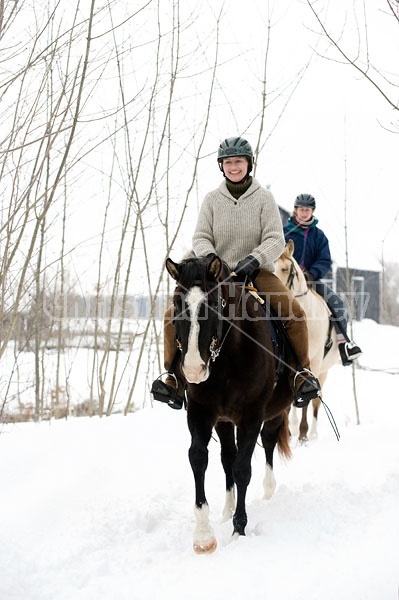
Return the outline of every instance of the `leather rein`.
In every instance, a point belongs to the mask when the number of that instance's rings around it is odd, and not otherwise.
[[[288,258],[291,264],[289,273],[286,284],[285,284],[288,289],[292,290],[294,286],[294,281],[295,277],[299,280],[298,270],[296,268],[294,262],[291,258]],[[308,294],[309,289],[307,288],[305,292],[298,294],[294,294],[294,297],[297,298],[302,297]]]

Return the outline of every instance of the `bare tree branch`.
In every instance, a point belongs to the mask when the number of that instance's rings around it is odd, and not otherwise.
[[[399,110],[399,103],[397,99],[395,100],[390,97],[382,88],[380,84],[378,84],[374,77],[369,74],[370,68],[369,69],[368,58],[366,62],[366,67],[361,66],[359,63],[359,57],[351,58],[341,45],[328,30],[327,27],[316,10],[314,6],[317,3],[313,0],[306,0],[308,5],[319,25],[324,35],[330,43],[337,51],[347,64],[349,64],[363,77],[370,83],[394,110]],[[367,57],[368,55],[368,44],[367,46]]]

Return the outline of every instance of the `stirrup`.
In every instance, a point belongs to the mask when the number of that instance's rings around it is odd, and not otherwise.
[[[348,366],[354,363],[352,362],[360,357],[362,353],[361,349],[353,343],[345,341],[346,342],[339,342],[338,346],[343,366]]]
[[[178,395],[178,381],[176,376],[174,373],[166,372],[160,375],[152,384],[150,392],[153,396],[155,400],[165,403],[170,407],[177,410],[181,409],[184,403],[184,397]],[[173,390],[161,380],[161,377],[166,374],[172,376],[175,380],[175,390]]]
[[[304,369],[296,372],[294,379],[294,406],[299,408],[303,408],[307,406],[311,400],[321,397],[321,389],[320,384],[318,380],[314,374],[308,369]],[[298,389],[296,389],[296,383],[297,377],[305,373],[308,375],[300,385]]]

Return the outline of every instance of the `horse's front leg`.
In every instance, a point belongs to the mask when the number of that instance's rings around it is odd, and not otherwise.
[[[308,441],[308,433],[309,427],[307,418],[308,406],[306,406],[302,408],[302,415],[299,427],[299,443],[304,444]]]
[[[316,439],[318,436],[318,414],[321,403],[321,399],[317,398],[312,400],[312,405],[313,413],[312,424],[310,434],[310,439]]]
[[[223,519],[226,521],[232,517],[236,508],[233,472],[233,466],[237,453],[237,448],[235,440],[235,425],[231,422],[220,421],[215,427],[217,433],[220,441],[221,449],[221,460],[226,479],[226,492],[225,503],[223,511]]]
[[[194,512],[196,520],[196,526],[194,531],[193,546],[195,552],[199,554],[214,552],[217,546],[216,539],[209,520],[209,508],[205,493],[205,474],[208,463],[208,445],[212,431],[212,425],[210,420],[202,419],[198,413],[195,419],[188,413],[188,422],[191,435],[191,444],[189,450],[189,459],[193,473],[195,482],[195,505]]]
[[[237,490],[237,501],[236,510],[233,517],[233,527],[234,525],[233,535],[245,535],[245,528],[247,523],[246,502],[246,496],[247,490],[251,477],[251,460],[261,425],[261,421],[249,426],[244,424],[239,426],[237,430],[237,442],[238,452],[233,467],[233,475]]]

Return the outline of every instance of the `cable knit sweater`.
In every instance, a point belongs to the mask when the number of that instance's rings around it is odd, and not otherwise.
[[[281,219],[277,205],[271,192],[262,187],[257,180],[253,179],[251,186],[237,200],[229,193],[225,181],[215,190],[207,194],[202,204],[193,238],[193,251],[198,256],[204,256],[213,252],[219,256],[233,269],[240,260],[251,254],[259,261],[261,268],[274,272],[274,263],[283,252],[285,244]]]

